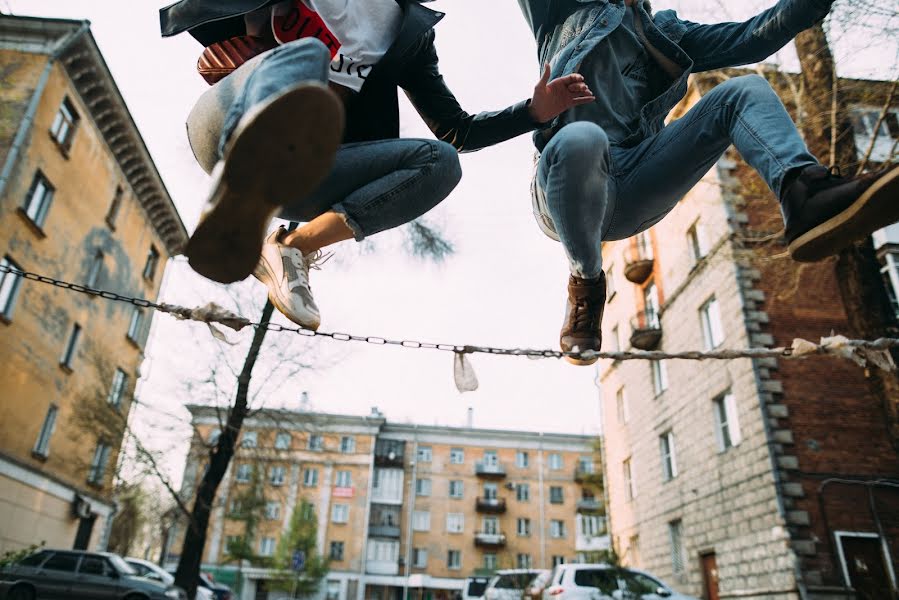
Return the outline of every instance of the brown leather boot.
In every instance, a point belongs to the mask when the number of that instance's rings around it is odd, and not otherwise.
[[[568,287],[568,298],[565,317],[560,336],[560,347],[565,352],[583,352],[588,350],[599,351],[601,347],[602,336],[601,331],[601,322],[606,299],[606,280],[604,272],[599,278],[591,280],[570,276]],[[598,358],[584,359],[566,357],[567,362],[577,365],[590,365],[596,362]]]

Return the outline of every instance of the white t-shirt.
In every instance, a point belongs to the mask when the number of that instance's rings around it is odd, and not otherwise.
[[[372,69],[384,55],[396,39],[402,22],[402,11],[396,0],[287,0],[264,10],[266,16],[271,14],[271,26],[276,40],[281,44],[303,37],[317,37],[328,46],[332,54],[330,77],[331,81],[356,91],[360,90]],[[246,15],[248,33],[252,35],[259,27],[260,16],[258,12]]]

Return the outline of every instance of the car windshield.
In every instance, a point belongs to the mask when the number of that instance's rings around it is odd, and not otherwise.
[[[608,569],[579,569],[575,571],[574,578],[575,585],[582,587],[592,587],[597,589],[604,594],[611,594],[618,589],[617,581],[613,573]]]
[[[107,556],[108,560],[112,563],[115,568],[120,574],[129,575],[137,575],[137,572],[126,562],[118,555],[111,554]]]
[[[621,571],[620,576],[625,584],[627,590],[636,594],[655,594],[660,587],[664,587],[661,583],[645,575],[638,573],[626,571]]]
[[[475,579],[469,581],[468,586],[467,596],[472,597],[479,597],[483,595],[489,581],[485,578],[483,579]]]
[[[51,553],[45,550],[29,555],[17,563],[21,566],[32,567],[40,565],[47,557]]]

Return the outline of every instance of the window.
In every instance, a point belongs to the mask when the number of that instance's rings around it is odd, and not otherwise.
[[[614,266],[610,265],[606,272],[607,302],[611,300],[617,292],[614,275]]]
[[[530,497],[529,490],[529,483],[518,483],[515,485],[516,491],[516,497],[517,501],[524,502],[528,502]]]
[[[419,446],[417,450],[417,460],[420,462],[432,462],[432,450],[431,446]]]
[[[106,215],[106,221],[109,227],[114,230],[123,199],[123,187],[117,187],[111,203]]]
[[[448,569],[456,570],[461,569],[461,552],[458,550],[448,550],[447,557],[447,565]]]
[[[548,461],[550,470],[561,470],[563,467],[563,459],[561,454],[557,453],[550,453]]]
[[[713,296],[700,308],[700,315],[705,347],[706,350],[711,350],[716,348],[721,345],[724,340],[724,336],[718,301]]]
[[[280,432],[276,434],[275,443],[275,449],[280,450],[285,450],[289,449],[291,445],[291,441],[292,437],[290,433],[286,432]]]
[[[625,488],[625,497],[627,501],[633,500],[635,496],[635,488],[632,473],[631,458],[627,458],[622,462],[623,472],[623,476]]]
[[[142,309],[138,307],[134,307],[128,329],[127,334],[127,338],[136,344],[139,344],[143,325],[144,314]]]
[[[483,498],[486,500],[493,500],[497,499],[498,489],[497,485],[494,483],[485,483],[483,486]]]
[[[463,498],[463,480],[451,480],[449,483],[449,496],[452,498]]]
[[[269,520],[278,520],[281,515],[281,506],[280,502],[274,501],[267,501],[265,508],[265,518]]]
[[[450,451],[450,464],[464,464],[464,450],[461,448],[452,448]]]
[[[399,559],[399,542],[383,540],[370,539],[367,545],[367,560],[372,561],[396,563]]]
[[[301,505],[301,515],[304,520],[315,520],[315,509],[314,505],[307,501],[303,501]]]
[[[304,486],[309,487],[313,487],[317,486],[318,482],[318,469],[311,468],[304,470]]]
[[[499,523],[499,519],[496,517],[484,517],[482,520],[482,533],[489,535],[498,535],[500,532]]]
[[[639,259],[651,260],[654,259],[652,243],[649,230],[645,230],[636,235],[636,243]]]
[[[606,534],[606,518],[599,515],[578,515],[577,519],[578,536],[590,538],[601,536]]]
[[[347,470],[341,470],[337,472],[336,483],[336,487],[345,488],[352,487],[352,478],[351,471]]]
[[[334,504],[332,507],[332,516],[331,520],[335,523],[344,523],[348,522],[349,518],[349,505],[345,504]]]
[[[374,471],[372,485],[372,500],[378,502],[401,503],[403,499],[404,488],[403,483],[403,471],[400,469],[384,469],[376,468]]]
[[[281,466],[275,466],[270,468],[270,475],[269,479],[271,484],[275,486],[279,486],[284,484],[285,478],[285,467]]]
[[[594,462],[592,456],[579,456],[578,459],[578,464],[577,469],[578,473],[584,474],[591,475],[595,473],[595,467]]]
[[[55,117],[50,129],[50,133],[53,139],[58,143],[60,147],[67,151],[71,146],[77,124],[79,120],[79,116],[73,105],[69,99],[65,97]]]
[[[253,468],[252,464],[240,464],[237,468],[235,476],[235,481],[241,483],[246,483],[250,481],[253,472]]]
[[[551,525],[550,529],[551,537],[554,538],[566,538],[566,531],[565,522],[561,520],[551,520],[550,525]]]
[[[275,538],[269,537],[262,537],[260,544],[260,555],[266,557],[274,555],[276,543],[275,542]]]
[[[670,546],[671,544],[671,554],[673,570],[676,573],[682,573],[685,565],[684,552],[682,541],[682,524],[681,520],[676,520],[668,523]]]
[[[415,487],[417,496],[431,496],[431,480],[427,478],[419,478],[421,479],[416,479],[416,483]]]
[[[90,467],[88,478],[88,482],[92,484],[98,485],[102,484],[111,451],[111,446],[101,442],[96,447]]]
[[[254,431],[248,431],[243,433],[243,437],[241,443],[241,448],[257,448],[258,442],[258,432]]]
[[[496,570],[497,566],[497,555],[494,553],[485,553],[483,556],[483,567],[485,570],[492,571]]]
[[[707,253],[708,250],[698,222],[696,222],[688,229],[687,236],[688,246],[690,251],[691,265],[694,266],[698,264]]]
[[[613,352],[617,352],[621,351],[620,330],[619,325],[617,324],[611,329],[610,342],[610,346],[609,351]]]
[[[522,569],[530,569],[532,565],[531,555],[527,554],[519,553],[516,558],[517,568]]]
[[[563,492],[563,488],[560,486],[550,486],[550,503],[555,504],[562,504],[564,501]]]
[[[308,450],[317,451],[321,451],[323,448],[323,439],[321,435],[313,434],[309,436],[307,448]]]
[[[677,476],[678,472],[677,467],[675,451],[675,442],[673,432],[669,431],[660,436],[660,448],[662,464],[663,476],[664,481],[669,481]]]
[[[490,467],[498,466],[498,456],[496,451],[490,450],[485,450],[483,457],[483,465]]]
[[[334,561],[342,561],[344,556],[344,542],[340,541],[332,541],[330,544],[329,558]]]
[[[654,283],[650,283],[644,290],[644,303],[645,327],[652,329],[656,329],[660,327],[659,318],[660,306],[656,287]]]
[[[343,453],[350,454],[355,453],[356,447],[355,438],[352,436],[342,436],[340,443],[340,452]]]
[[[127,384],[128,376],[122,369],[118,368],[115,371],[112,384],[107,399],[109,404],[116,408],[120,407]]]
[[[33,180],[24,204],[22,208],[26,216],[36,225],[41,229],[44,224],[54,195],[55,189],[39,170]]]
[[[217,429],[213,429],[209,434],[207,441],[207,445],[211,446],[215,446],[218,442],[221,436],[221,430]]]
[[[159,251],[152,244],[149,250],[143,272],[143,278],[151,282],[154,278],[160,257]]]
[[[13,310],[21,282],[22,276],[4,271],[0,271],[0,318],[10,321]],[[6,255],[0,262],[0,266],[10,269],[22,270],[19,265],[15,263]]]
[[[713,406],[716,428],[716,434],[719,451],[723,452],[737,445],[741,442],[741,435],[738,418],[735,396],[732,393],[728,392],[716,398],[713,402]]]
[[[81,327],[78,323],[74,324],[65,347],[65,349],[60,361],[61,366],[67,369],[71,370],[81,333]]]
[[[57,552],[46,561],[42,568],[56,571],[75,572],[78,561],[80,555],[72,553]]]
[[[413,568],[427,568],[428,554],[427,549],[421,548],[413,548]]]
[[[36,443],[33,450],[34,454],[46,458],[49,454],[49,443],[55,428],[55,423],[59,408],[55,405],[50,405],[46,415]]]
[[[657,397],[668,389],[668,380],[667,369],[664,361],[658,360],[650,361],[651,364],[654,392]]]
[[[448,533],[462,533],[464,530],[464,513],[448,513],[446,516],[446,528]]]
[[[527,468],[529,465],[529,455],[527,451],[516,451],[516,468]]]
[[[430,530],[430,511],[413,511],[413,521],[412,525],[413,531],[419,531],[421,532]]]
[[[86,287],[95,288],[98,286],[104,261],[104,254],[101,250],[97,250],[93,256],[86,281]]]
[[[531,522],[529,518],[517,518],[517,535],[523,537],[530,536],[531,532]]]
[[[564,556],[558,555],[553,555],[552,558],[552,567],[555,568],[559,566],[560,565],[565,564],[565,560]]]
[[[891,152],[895,152],[894,140],[899,139],[899,112],[894,111],[888,111],[878,127],[882,112],[882,107],[862,107],[852,110],[851,115],[855,136],[856,147],[861,155],[867,152],[873,140],[874,144],[872,149],[870,162],[877,163],[888,162],[891,158]]]
[[[82,557],[82,559],[78,569],[79,574],[104,576],[113,569],[111,567],[106,560],[98,556],[87,555]]]
[[[627,399],[625,393],[624,387],[620,387],[616,393],[616,398],[617,418],[619,424],[626,424],[628,421],[629,415]]]

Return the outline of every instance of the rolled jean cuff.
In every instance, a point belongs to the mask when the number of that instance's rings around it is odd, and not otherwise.
[[[348,213],[346,207],[341,203],[334,205],[330,209],[341,217],[347,227],[352,231],[355,241],[360,242],[366,238],[366,234],[361,225]]]

